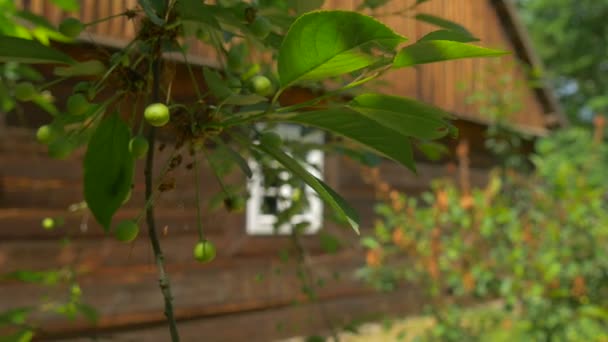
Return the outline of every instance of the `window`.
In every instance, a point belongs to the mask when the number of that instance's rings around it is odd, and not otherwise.
[[[323,203],[313,189],[307,186],[303,192],[306,197],[307,205],[295,214],[291,216],[291,220],[277,227],[278,218],[277,214],[286,210],[291,207],[293,197],[302,192],[287,184],[290,176],[286,171],[266,172],[270,169],[278,170],[279,164],[275,161],[270,162],[263,169],[258,162],[250,159],[249,164],[253,175],[248,184],[249,198],[247,202],[246,225],[246,232],[251,235],[280,235],[291,234],[294,226],[303,223],[308,223],[302,233],[306,234],[314,234],[321,228],[323,221]],[[321,144],[323,140],[323,133],[319,131],[313,131],[306,133],[302,127],[293,125],[281,124],[276,127],[275,131],[285,141],[297,141],[303,145],[310,144]],[[312,174],[321,179],[323,174],[324,153],[318,149],[305,150],[306,169]]]

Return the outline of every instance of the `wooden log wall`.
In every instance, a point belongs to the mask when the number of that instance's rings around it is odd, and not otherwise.
[[[133,244],[125,245],[104,234],[91,217],[81,213],[65,213],[68,205],[82,200],[81,151],[68,161],[49,160],[44,148],[34,143],[31,131],[11,129],[0,140],[0,185],[3,190],[0,196],[0,269],[2,273],[20,270],[45,270],[65,266],[75,270],[86,302],[99,310],[100,320],[94,325],[83,320],[69,321],[47,313],[34,315],[45,331],[41,338],[60,340],[85,336],[106,337],[111,340],[126,341],[137,336],[138,340],[165,341],[161,298],[157,283],[157,272],[145,230]],[[176,190],[161,197],[157,211],[158,225],[164,233],[161,239],[173,285],[177,314],[189,337],[186,341],[196,341],[193,336],[210,336],[209,341],[243,341],[256,330],[254,341],[267,341],[275,338],[321,331],[325,329],[319,319],[316,306],[293,306],[294,300],[305,300],[292,258],[285,264],[279,257],[279,251],[292,247],[288,237],[252,237],[244,235],[244,216],[222,212],[204,212],[203,223],[207,237],[216,244],[219,252],[216,260],[208,265],[200,265],[192,259],[192,248],[197,239],[195,205],[191,171],[175,170],[173,176],[178,180]],[[328,220],[323,232],[335,234],[344,246],[335,255],[322,252],[318,237],[306,237],[304,242],[316,275],[325,279],[326,285],[319,290],[319,297],[330,310],[330,315],[341,324],[354,317],[352,308],[362,305],[357,311],[361,316],[419,309],[420,297],[410,290],[386,296],[378,295],[355,279],[355,272],[364,262],[357,238],[348,228],[335,226]],[[326,178],[363,216],[364,233],[373,225],[374,188],[361,180],[359,164],[332,155],[327,160]],[[441,164],[418,164],[420,176],[416,177],[402,167],[386,163],[381,166],[382,178],[398,189],[414,192],[425,190],[432,178],[441,176],[456,177],[455,173]],[[0,310],[38,304],[45,293],[52,298],[65,298],[65,287],[48,288],[11,281],[0,281]],[[117,214],[116,220],[137,216],[143,204],[143,188],[140,163],[131,202]],[[51,231],[45,231],[39,226],[43,217],[65,217],[65,225]],[[203,199],[218,189],[209,170],[203,169]],[[473,169],[473,179],[482,184],[487,176],[483,168]],[[222,329],[230,322],[251,322],[240,329],[227,331]],[[165,151],[158,155],[159,162],[168,157]],[[71,241],[65,245],[59,241],[66,235]],[[256,331],[260,320],[264,321],[262,331]],[[285,327],[271,330],[277,324]]]
[[[91,335],[112,336],[112,340],[129,340],[128,337],[162,333],[149,341],[164,341],[162,302],[157,283],[157,272],[145,231],[133,244],[125,245],[108,236],[85,214],[67,214],[65,207],[82,200],[81,153],[68,162],[47,159],[44,149],[33,143],[31,133],[11,129],[0,141],[0,155],[3,193],[0,197],[0,269],[2,273],[20,270],[45,270],[65,266],[75,269],[86,302],[99,310],[100,320],[95,326],[83,320],[67,321],[49,313],[39,313],[33,316],[46,332],[41,337],[60,340]],[[173,285],[177,315],[191,331],[187,337],[197,333],[210,337],[209,341],[243,341],[256,327],[255,320],[243,330],[225,331],[217,328],[246,317],[266,317],[265,330],[255,334],[257,342],[277,337],[301,334],[324,328],[317,322],[306,329],[297,325],[306,324],[305,315],[315,318],[317,307],[292,306],[294,300],[304,300],[293,262],[283,263],[278,256],[280,250],[291,247],[289,239],[280,237],[245,237],[243,216],[224,213],[205,213],[203,222],[207,238],[215,242],[219,252],[217,260],[208,265],[200,265],[192,259],[192,248],[197,239],[195,228],[194,198],[189,173],[183,169],[174,175],[179,181],[175,192],[166,194],[159,203],[158,222],[164,233],[161,239]],[[311,262],[316,274],[326,279],[327,285],[319,290],[319,296],[332,308],[332,317],[339,318],[357,305],[367,305],[360,310],[361,314],[380,314],[394,298],[411,297],[411,292],[381,297],[354,279],[354,273],[363,261],[352,231],[329,224],[325,231],[344,237],[345,248],[332,255],[323,254],[316,237],[305,238],[304,244],[311,254]],[[56,299],[65,297],[65,288],[58,286],[49,288],[12,281],[0,281],[0,312],[6,309],[40,304],[44,294]],[[335,173],[342,161],[329,158],[330,179],[339,179],[344,186],[355,187],[362,183],[356,176],[358,169],[353,164],[338,177]],[[117,215],[117,219],[135,217],[143,203],[142,179],[138,177],[131,202]],[[41,219],[47,217],[65,217],[65,224],[55,230],[45,232],[40,226]],[[348,197],[359,209],[372,208],[373,195],[363,195],[358,199],[351,193]],[[218,187],[210,180],[204,183],[204,198]],[[213,180],[209,170],[203,170],[203,179]],[[270,329],[273,323],[287,326],[282,330]],[[60,238],[68,236],[70,243],[60,243]],[[365,226],[372,224],[368,215]],[[297,320],[290,322],[283,314]],[[396,177],[403,181],[403,172]],[[352,172],[351,178],[341,176]]]

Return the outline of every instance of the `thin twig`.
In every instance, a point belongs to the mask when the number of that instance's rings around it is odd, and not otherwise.
[[[146,218],[149,235],[159,273],[159,285],[164,298],[165,312],[169,325],[172,342],[177,342],[180,340],[173,308],[173,299],[170,286],[170,281],[168,275],[165,270],[164,257],[160,244],[157,232],[154,211],[155,205],[150,205],[146,210]],[[155,127],[151,127],[148,133],[148,137],[149,148],[147,154],[145,172],[145,188],[146,202],[150,200],[154,193],[153,182],[154,157],[156,133]],[[153,78],[152,103],[158,102],[160,98],[160,76],[161,62],[159,53],[155,50],[156,54],[152,66]],[[160,40],[156,47],[160,49]]]
[[[300,234],[297,230],[292,233],[292,240],[297,253],[297,261],[303,273],[303,280],[308,287],[310,292],[315,288],[314,276],[312,272],[312,265],[311,265],[306,251],[300,239]],[[310,298],[316,305],[319,310],[320,317],[325,323],[329,331],[334,342],[339,342],[340,340],[335,328],[323,303],[311,292]]]

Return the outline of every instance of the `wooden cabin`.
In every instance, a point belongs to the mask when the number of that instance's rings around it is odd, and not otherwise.
[[[249,235],[246,230],[246,214],[230,214],[223,210],[203,214],[206,236],[218,246],[218,258],[210,264],[199,265],[192,257],[192,248],[198,239],[192,173],[186,170],[175,170],[176,190],[162,195],[157,212],[158,225],[163,231],[161,240],[173,289],[175,309],[183,341],[267,341],[298,335],[328,332],[328,320],[337,329],[357,320],[376,319],[382,316],[419,312],[423,303],[418,290],[411,286],[389,294],[379,294],[356,279],[355,272],[364,262],[364,255],[354,232],[325,219],[319,233],[305,236],[306,262],[325,283],[317,289],[318,304],[309,304],[302,292],[294,257],[286,258],[282,250],[294,251],[289,236]],[[7,115],[0,127],[0,272],[4,273],[19,270],[42,270],[64,267],[76,271],[85,302],[98,310],[99,318],[95,324],[81,318],[69,320],[47,312],[38,312],[33,317],[40,326],[39,340],[87,341],[94,336],[99,341],[169,341],[156,269],[147,236],[144,232],[132,245],[125,245],[104,234],[88,214],[67,212],[69,205],[82,201],[81,152],[66,162],[48,159],[45,147],[34,142],[34,127],[42,122],[31,107],[32,128],[24,127]],[[492,60],[470,59],[429,65],[393,72],[386,77],[391,86],[380,89],[389,93],[414,97],[441,107],[456,114],[461,138],[470,143],[471,172],[474,182],[481,184],[494,161],[482,147],[487,121],[467,99],[472,93],[492,86],[483,75]],[[517,80],[525,81],[526,67],[540,67],[509,0],[430,0],[419,7],[419,12],[432,14],[460,23],[481,39],[483,46],[510,49],[513,55],[502,58],[498,67]],[[347,158],[335,155],[325,155],[323,178],[359,210],[363,221],[363,235],[373,225],[374,188],[362,180],[360,166]],[[512,117],[511,124],[519,130],[534,135],[541,135],[564,122],[552,94],[545,88],[523,88],[523,109]],[[426,189],[431,179],[443,176],[454,177],[447,166],[452,156],[439,163],[419,159],[417,176],[401,166],[384,161],[380,168],[381,177],[394,187],[412,193]],[[98,25],[82,36],[77,44],[62,47],[78,59],[94,54],[100,47],[110,49],[122,46],[136,31],[127,21],[115,20]],[[39,305],[44,295],[55,299],[66,295],[65,286],[46,287],[9,280],[0,280],[0,312],[10,308]],[[86,22],[136,6],[137,0],[99,1],[81,0],[80,18]],[[426,23],[391,15],[381,18],[386,24],[413,40],[436,28]],[[138,214],[143,202],[142,165],[138,165],[133,198],[116,218],[130,218]],[[57,23],[66,16],[45,0],[23,0],[21,4]],[[333,254],[324,252],[321,233],[340,237],[341,245]],[[325,8],[354,9],[361,0],[325,0]],[[54,230],[42,230],[40,222],[44,217],[65,217],[65,224]],[[212,56],[202,47],[194,47],[191,61],[213,65]],[[380,10],[389,14],[404,7],[405,2],[394,0]],[[205,181],[202,196],[209,196],[219,190],[214,181]],[[192,96],[191,90],[186,88],[175,91],[182,97]],[[210,170],[204,168],[202,179],[213,180]],[[452,150],[458,141],[447,139],[446,143]],[[176,77],[186,77],[186,72],[178,67]],[[459,82],[468,86],[465,92],[457,88]],[[158,153],[159,161],[167,156],[167,151]],[[522,64],[507,68],[516,60]]]

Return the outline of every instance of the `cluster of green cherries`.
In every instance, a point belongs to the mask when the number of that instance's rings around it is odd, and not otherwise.
[[[63,147],[62,145],[54,146],[53,143],[65,141],[58,138],[56,130],[50,125],[43,125],[38,130],[36,134],[38,141],[45,144],[49,144],[49,153],[51,157],[62,159],[66,158],[71,151],[70,146]],[[147,106],[144,112],[144,118],[149,125],[156,127],[161,127],[166,125],[170,120],[170,110],[164,103],[155,103]],[[119,241],[129,243],[135,240],[139,233],[140,229],[135,220],[123,220],[117,224],[113,230],[114,237]],[[193,251],[194,257],[197,261],[205,263],[211,261],[215,258],[216,252],[215,246],[208,240],[202,239],[195,246]],[[90,104],[82,94],[76,94],[69,97],[66,105],[68,113],[72,115],[81,115],[88,111]],[[140,134],[132,137],[129,143],[129,150],[134,158],[140,159],[146,156],[149,148],[149,144],[146,138]],[[15,97],[21,101],[30,101],[38,92],[31,83],[20,83],[15,90]],[[45,218],[42,222],[43,229],[52,230],[56,225],[56,221],[52,218]],[[130,193],[125,197],[124,204],[130,197]]]
[[[155,103],[148,105],[144,112],[144,117],[147,123],[155,127],[161,127],[167,124],[170,120],[170,112],[168,107],[162,103]],[[117,240],[128,243],[134,240],[137,236],[139,232],[139,228],[136,222],[132,220],[125,220],[118,223],[114,230],[114,235]],[[212,261],[216,255],[216,249],[213,243],[205,239],[201,239],[195,246],[193,252],[194,258],[198,261],[204,263]],[[129,144],[130,151],[135,158],[143,158],[147,153],[149,147],[148,142],[143,136],[139,135],[132,138]]]

